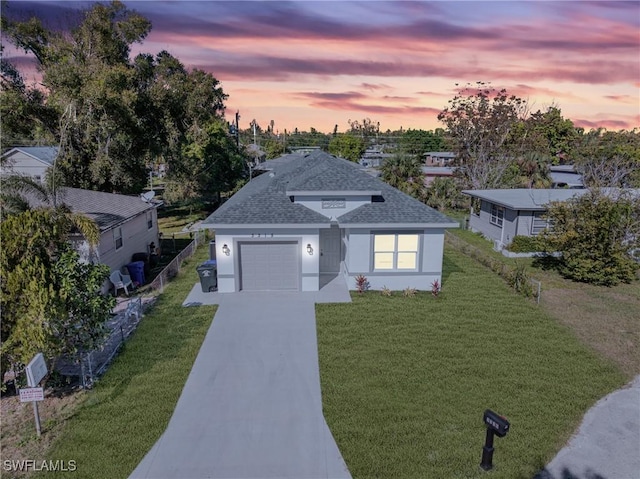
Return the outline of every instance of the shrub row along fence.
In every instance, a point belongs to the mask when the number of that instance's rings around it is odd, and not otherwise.
[[[447,243],[455,249],[472,258],[498,275],[502,278],[517,292],[528,298],[535,298],[538,305],[541,298],[541,282],[529,276],[526,270],[526,264],[516,262],[513,268],[499,259],[492,256],[481,249],[470,244],[447,231],[445,236]]]
[[[61,358],[56,361],[55,369],[57,373],[67,378],[77,378],[80,385],[84,388],[90,388],[93,384],[105,371],[126,340],[135,330],[142,316],[145,301],[140,295],[128,300],[126,308],[117,314],[108,321],[107,327],[110,331],[109,335],[102,348],[92,351],[82,353],[79,360],[72,360],[68,358]],[[207,240],[206,232],[198,231],[192,233],[192,240],[158,275],[152,282],[145,286],[146,291],[154,290],[162,292],[169,281],[179,273],[182,263],[196,252],[198,246]]]

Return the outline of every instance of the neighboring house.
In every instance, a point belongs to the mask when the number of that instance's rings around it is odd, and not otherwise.
[[[488,239],[492,240],[496,250],[500,250],[511,243],[515,235],[528,236],[535,236],[549,225],[544,217],[548,203],[558,201],[566,201],[574,197],[584,195],[590,190],[584,189],[495,189],[493,190],[463,190],[462,193],[472,198],[472,203],[469,220],[469,227],[472,231],[479,232]],[[635,195],[640,195],[640,190],[626,190]]]
[[[94,220],[100,228],[100,241],[96,251],[90,252],[86,243],[77,235],[70,239],[84,260],[97,262],[107,265],[111,271],[119,270],[127,264],[131,262],[133,254],[141,252],[148,253],[150,242],[159,243],[157,216],[157,209],[158,203],[147,202],[137,196],[130,196],[73,188],[64,188],[62,200],[74,213],[81,213]]]
[[[0,174],[5,175],[15,174],[28,176],[37,181],[44,181],[46,172],[54,163],[58,153],[58,147],[14,147],[2,154],[2,160],[0,163]]]
[[[387,153],[383,152],[382,146],[372,146],[374,147],[367,148],[359,161],[360,164],[365,167],[377,168],[381,167],[384,161],[388,158],[392,157],[394,155]]]
[[[582,175],[576,171],[574,165],[557,165],[549,167],[550,173],[549,175],[552,181],[552,188],[560,188],[579,189],[584,188],[584,185]]]
[[[425,158],[424,166],[448,166],[454,161],[456,157],[455,153],[451,152],[427,152],[423,155]]]
[[[398,290],[410,287],[428,291],[434,281],[441,281],[444,237],[445,228],[457,227],[458,223],[420,202],[366,173],[361,166],[320,151],[305,155],[292,154],[264,163],[272,169],[253,179],[204,221],[200,227],[215,229],[218,282],[218,291],[225,292],[248,290],[290,290],[317,291],[330,280],[340,275],[344,276],[350,289],[355,289],[355,276],[365,275],[372,289],[388,288]]]
[[[424,175],[424,185],[428,186],[437,178],[442,178],[453,177],[455,169],[454,167],[449,167],[437,166],[433,167],[427,166],[422,166],[421,170]]]

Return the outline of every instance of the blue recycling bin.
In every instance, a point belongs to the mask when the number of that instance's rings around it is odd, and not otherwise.
[[[145,284],[144,264],[145,265],[144,261],[138,261],[127,264],[126,267],[131,277],[132,281],[140,286]]]

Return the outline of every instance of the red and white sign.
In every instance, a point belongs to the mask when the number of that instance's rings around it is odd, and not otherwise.
[[[20,399],[21,402],[25,402],[44,401],[44,391],[42,387],[36,387],[34,388],[23,388],[19,389]]]

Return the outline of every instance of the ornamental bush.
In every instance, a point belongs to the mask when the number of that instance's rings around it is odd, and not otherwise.
[[[541,241],[537,237],[517,235],[513,239],[511,243],[507,246],[507,250],[516,253],[523,253],[538,252],[543,251],[544,246]]]
[[[640,265],[631,257],[631,251],[640,245],[640,198],[622,193],[614,195],[612,190],[605,191],[593,190],[579,197],[575,197],[568,201],[551,203],[548,210],[548,217],[553,228],[542,233],[540,237],[547,252],[559,251],[561,255],[556,262],[557,269],[565,277],[578,281],[599,285],[610,286],[634,280]]]

